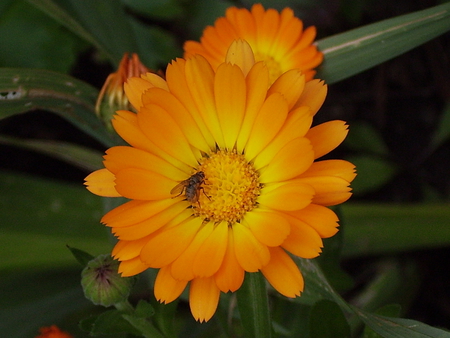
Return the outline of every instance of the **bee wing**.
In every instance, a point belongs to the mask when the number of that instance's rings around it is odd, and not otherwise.
[[[183,192],[187,184],[187,183],[186,179],[175,186],[170,192],[171,195],[181,195]]]

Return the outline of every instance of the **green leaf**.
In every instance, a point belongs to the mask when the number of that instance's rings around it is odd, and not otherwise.
[[[414,320],[381,316],[361,311],[355,308],[355,313],[363,320],[365,324],[371,327],[378,334],[385,338],[397,338],[401,337],[416,338],[450,338],[450,333],[430,326]]]
[[[391,317],[398,317],[401,311],[401,306],[397,304],[389,304],[377,310],[375,314],[380,315]],[[363,337],[364,338],[379,338],[382,337],[370,328],[371,327],[366,326],[364,330]]]
[[[358,204],[346,203],[341,206],[342,217],[345,221],[344,242],[342,253],[345,258],[401,252],[411,250],[446,246],[450,245],[450,229],[449,225],[450,209],[447,204],[408,204],[404,205],[388,204]]]
[[[249,337],[258,338],[268,338],[272,337],[272,330],[268,302],[267,292],[264,278],[260,272],[254,273],[250,273],[246,272],[243,284],[236,293],[238,306],[242,323]]]
[[[0,144],[10,145],[36,151],[40,153],[48,155],[76,166],[89,172],[102,168],[103,153],[71,143],[60,141],[34,140],[14,138],[0,135]]]
[[[118,64],[120,60],[125,52],[138,52],[134,42],[134,38],[125,13],[120,1],[109,1],[105,0],[87,1],[70,1],[71,8],[64,8],[57,4],[51,0],[27,0],[46,14],[81,38],[90,43],[107,56],[113,64]]]
[[[339,306],[335,302],[328,300],[321,300],[314,305],[311,310],[309,326],[310,324],[310,338],[349,338],[351,335],[350,328],[344,315]]]
[[[123,313],[115,309],[113,309],[104,312],[97,316],[93,316],[85,319],[80,322],[80,328],[87,332],[90,332],[91,335],[110,334],[126,333],[130,333],[138,336],[141,333],[131,325],[130,325],[128,321],[123,318]]]
[[[13,0],[1,10],[0,31],[0,66],[5,67],[22,67],[41,68],[68,73],[77,59],[78,55],[87,45],[75,35],[63,28],[56,21],[48,20],[47,16],[23,0]]]
[[[352,183],[351,186],[355,194],[361,194],[370,192],[380,188],[393,179],[398,170],[397,166],[389,160],[368,155],[360,155],[356,156],[348,156],[346,159],[355,165],[358,174]]]
[[[111,246],[108,240],[108,234],[109,230],[99,223],[101,216],[102,205],[101,198],[90,193],[82,185],[76,186],[59,181],[55,181],[0,171],[0,212],[2,219],[0,226],[0,245],[2,249],[3,258],[0,264],[0,269],[32,266],[51,267],[74,265],[76,262],[66,245],[76,247],[96,255],[101,253],[110,252]]]
[[[98,93],[96,89],[84,82],[67,75],[44,70],[29,69],[0,68],[0,119],[24,112],[41,109],[53,112],[64,118],[76,126],[89,135],[101,142],[106,146],[111,146],[118,143],[114,140],[115,136],[107,131],[105,127],[95,114],[94,108]]]
[[[151,304],[146,301],[141,299],[138,303],[136,307],[135,312],[137,316],[143,318],[147,318],[151,317],[155,314],[155,310]]]
[[[382,137],[379,131],[366,122],[356,122],[351,125],[349,133],[345,141],[345,145],[353,150],[357,151],[361,151],[382,156],[386,156],[389,154],[389,150]]]
[[[146,0],[122,0],[123,3],[133,11],[149,18],[153,18],[165,20],[174,20],[182,16],[184,11],[182,4],[178,1],[174,0],[154,0],[150,1]]]
[[[94,259],[95,257],[84,251],[76,248],[70,247],[68,244],[67,247],[71,252],[75,258],[81,265],[84,268],[89,262],[90,261]]]
[[[142,336],[146,338],[164,338],[164,337],[149,321],[144,318],[140,317],[134,315],[122,314],[122,317],[132,325],[140,334]]]
[[[328,84],[342,80],[386,61],[428,41],[450,30],[450,3],[443,4],[424,10],[382,21],[343,33],[319,40],[318,47],[324,54],[324,63],[318,72],[317,78],[325,79]]]

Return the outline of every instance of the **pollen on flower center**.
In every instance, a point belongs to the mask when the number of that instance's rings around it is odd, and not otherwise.
[[[255,62],[264,61],[269,71],[269,82],[272,83],[283,73],[279,62],[272,57],[272,56],[261,53],[256,52],[254,53],[255,61]]]
[[[230,225],[241,220],[245,213],[253,209],[256,204],[256,200],[260,193],[261,186],[259,182],[259,175],[252,164],[248,163],[243,155],[238,154],[234,151],[218,151],[205,158],[198,169],[205,174],[205,180],[202,186],[203,192],[199,194],[198,206],[195,208],[197,216],[209,221],[216,222],[227,221]]]

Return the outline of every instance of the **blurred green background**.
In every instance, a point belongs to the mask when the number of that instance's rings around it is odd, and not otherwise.
[[[342,251],[340,263],[346,274],[331,267],[327,271],[327,249],[321,259],[332,283],[348,301],[367,310],[374,310],[386,304],[397,303],[403,305],[401,315],[450,330],[450,270],[448,264],[450,252],[450,38],[448,33],[389,61],[351,77],[330,85],[328,97],[315,122],[319,123],[333,119],[346,120],[350,126],[349,138],[330,156],[346,159],[356,164],[359,175],[353,183],[354,197],[337,210],[342,218],[343,229],[338,240],[329,240],[330,252]],[[83,160],[61,160],[61,153],[34,151],[35,140],[43,141],[46,149],[63,142],[85,146],[92,150],[93,158],[105,150],[105,146],[64,119],[48,111],[39,109],[0,120],[0,205],[1,217],[0,253],[5,260],[0,265],[0,332],[5,332],[5,337],[30,337],[37,333],[38,327],[56,323],[75,331],[78,320],[96,309],[83,298],[78,279],[81,270],[65,245],[80,248],[94,255],[109,252],[108,230],[99,224],[103,202],[83,189],[82,181],[92,168],[82,166]],[[151,69],[163,69],[171,59],[182,56],[182,43],[188,39],[198,39],[204,27],[223,14],[229,5],[250,6],[254,1],[163,0],[123,0],[104,7],[89,1],[2,0],[0,4],[0,67],[39,68],[67,74],[90,84],[93,96],[116,66],[125,51],[146,51],[139,58]],[[265,6],[280,9],[290,5],[307,26],[316,25],[319,39],[392,17],[428,8],[445,2],[434,1],[340,0],[284,0],[280,1],[261,1]],[[65,11],[59,12],[53,8],[54,3]],[[69,12],[73,22],[64,16]]]

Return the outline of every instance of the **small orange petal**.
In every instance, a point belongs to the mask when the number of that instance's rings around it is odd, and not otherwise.
[[[163,230],[148,240],[141,252],[141,257],[142,261],[149,266],[159,268],[170,264],[179,257],[182,252],[189,246],[196,235],[202,222],[197,218],[191,218],[179,224]]]
[[[319,158],[327,154],[336,148],[340,144],[343,142],[348,133],[348,127],[344,121],[335,120],[333,121],[325,122],[310,129],[306,135],[306,137],[310,140],[314,150],[315,155],[315,159]]]
[[[349,199],[352,194],[351,191],[352,190],[349,186],[350,184],[348,181],[338,177],[328,176],[318,176],[316,177],[311,177],[299,178],[298,180],[309,185],[314,188],[315,194],[313,198],[312,203],[321,205],[326,206],[330,206],[339,204],[344,202]]]
[[[184,289],[185,289],[188,282],[184,281],[177,280],[173,278],[170,272],[170,265],[164,267],[160,269],[158,273],[155,281],[154,290],[155,297],[158,301],[162,303],[167,304],[173,301],[180,296]]]
[[[85,184],[87,189],[92,193],[100,196],[107,197],[120,197],[124,196],[117,191],[115,187],[116,185],[115,180],[116,176],[107,169],[100,169],[95,171],[88,175],[85,179]]]
[[[195,277],[208,277],[216,273],[222,264],[227,249],[228,239],[228,222],[222,222],[219,224],[215,224],[212,232],[200,247],[194,259],[192,268]]]
[[[154,86],[148,81],[139,77],[130,77],[124,84],[124,90],[129,101],[137,111],[143,106],[142,101],[142,94],[147,90]]]
[[[255,63],[255,60],[253,52],[250,46],[247,41],[240,39],[232,42],[228,50],[225,58],[225,62],[233,65],[237,65],[241,70],[246,77],[247,75]]]
[[[332,176],[339,177],[349,182],[353,181],[356,176],[355,165],[347,161],[343,160],[339,160],[326,160],[314,162],[309,169],[302,174],[301,177],[318,176]]]
[[[304,280],[297,266],[283,249],[277,247],[270,248],[271,259],[269,263],[260,270],[268,281],[278,292],[287,297],[293,298],[300,295],[304,287]]]
[[[151,217],[174,204],[179,202],[177,200],[171,199],[163,199],[165,200],[153,201],[145,201],[133,200],[119,206],[105,214],[101,220],[101,222],[111,227],[124,227],[133,225],[143,221]]]
[[[136,275],[144,271],[149,268],[148,266],[143,263],[142,262],[139,257],[134,258],[129,260],[121,261],[118,270],[122,277],[128,277]]]
[[[327,93],[327,87],[322,80],[311,80],[306,83],[302,94],[293,108],[297,108],[301,106],[308,106],[310,109],[312,115],[315,115],[322,105],[325,100]]]
[[[154,232],[161,228],[165,225],[183,212],[186,208],[185,203],[176,203],[168,208],[153,216],[143,221],[130,226],[124,227],[117,227],[112,229],[113,234],[119,239],[128,241],[137,240],[150,235]]]
[[[295,255],[304,258],[313,258],[319,256],[322,250],[323,244],[322,240],[319,235],[314,229],[304,222],[296,218],[287,216],[285,216],[289,221],[291,226],[291,230],[289,235],[283,243],[282,247],[290,252]]]
[[[243,224],[235,224],[232,229],[235,246],[235,253],[237,260],[244,270],[250,272],[255,272],[257,271],[267,264],[270,259],[270,254],[267,246],[258,241],[251,231]]]
[[[240,288],[244,280],[245,272],[237,260],[235,253],[235,246],[232,231],[228,231],[228,242],[226,252],[221,266],[214,276],[216,283],[218,287],[222,292],[226,292],[230,291],[233,292]]]
[[[117,191],[123,196],[131,199],[146,200],[155,200],[171,198],[170,190],[177,185],[177,182],[151,171],[135,168],[127,168],[117,172],[115,182]]]
[[[271,211],[267,211],[259,209],[255,209],[246,214],[244,220],[255,237],[263,244],[269,246],[279,246],[286,238],[290,231],[290,224],[281,214]]]
[[[124,240],[119,240],[113,249],[111,255],[116,259],[123,261],[129,260],[138,257],[143,247],[147,242],[149,238],[143,238],[139,240],[126,241]]]
[[[190,307],[192,314],[197,321],[201,322],[205,322],[209,320],[214,314],[216,310],[219,301],[220,291],[216,285],[213,277],[209,277],[207,278],[197,278],[191,281],[190,286],[189,301]]]
[[[289,110],[291,110],[294,106],[300,97],[305,86],[305,77],[303,73],[298,69],[292,69],[279,76],[271,86],[268,91],[268,96],[276,92],[281,93],[286,100],[287,101]]]
[[[301,210],[290,212],[289,214],[308,224],[310,226],[315,229],[322,238],[327,238],[332,236],[336,234],[338,230],[337,227],[339,226],[338,222],[339,220],[336,214],[330,209],[326,207],[319,205],[315,204],[311,204],[305,208]]]
[[[245,113],[246,99],[246,88],[245,79],[241,69],[239,67],[224,63],[217,70],[214,83],[214,88],[215,102],[217,109],[217,113],[222,130],[226,149],[232,149],[235,147],[237,139]]]
[[[149,170],[173,180],[180,181],[186,178],[186,173],[180,170],[176,167],[157,156],[143,150],[126,146],[117,146],[108,149],[106,152],[104,164],[107,169],[114,173],[126,168],[131,167]]]
[[[263,183],[278,182],[291,179],[299,175],[308,169],[312,165],[314,158],[314,153],[311,144],[307,138],[302,137],[294,139],[289,142],[278,151],[267,166],[261,169],[260,182]]]
[[[278,210],[297,210],[305,207],[310,204],[315,192],[312,187],[297,180],[292,180],[285,183],[279,184],[275,184],[263,188],[262,194],[259,196],[257,201],[263,206]]]
[[[186,248],[177,258],[172,264],[171,271],[172,275],[177,279],[184,280],[191,280],[196,277],[199,277],[194,274],[194,262],[200,249],[211,235],[214,230],[214,224],[210,222],[204,225],[201,225],[200,229],[195,233],[195,237],[191,240],[189,244]],[[201,223],[200,217],[194,219]],[[197,270],[199,267],[197,263]]]
[[[245,148],[246,157],[250,160],[252,159],[265,148],[282,127],[286,119],[288,111],[287,102],[280,93],[274,93],[265,100],[255,120]]]

